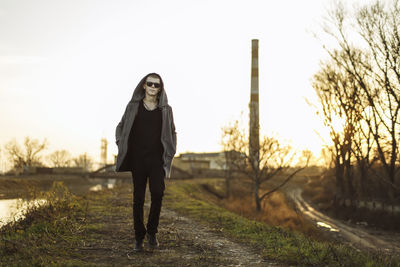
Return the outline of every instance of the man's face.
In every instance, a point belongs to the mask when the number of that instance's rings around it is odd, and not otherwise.
[[[145,84],[144,83],[144,88],[147,95],[152,96],[156,96],[161,89],[160,79],[156,77],[147,77]]]

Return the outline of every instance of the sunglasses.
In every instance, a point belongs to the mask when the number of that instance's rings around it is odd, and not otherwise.
[[[146,82],[146,85],[150,87],[152,87],[154,85],[155,88],[160,88],[161,84],[159,83],[150,82]]]

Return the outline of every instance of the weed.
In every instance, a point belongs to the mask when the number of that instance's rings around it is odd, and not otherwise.
[[[18,264],[25,265],[28,263],[34,265],[48,265],[53,263],[52,258],[70,253],[64,248],[73,248],[79,239],[79,235],[83,232],[81,216],[76,216],[78,213],[83,211],[81,201],[69,192],[68,188],[61,182],[54,182],[50,190],[46,192],[39,192],[38,197],[43,200],[33,205],[27,205],[25,210],[24,217],[19,220],[15,220],[7,224],[0,229],[0,257],[2,260],[1,264]]]
[[[166,195],[170,208],[174,209],[194,219],[209,225],[212,228],[220,229],[221,232],[233,238],[256,247],[265,258],[276,260],[291,264],[313,266],[329,265],[330,266],[400,266],[400,258],[393,256],[385,256],[374,253],[364,253],[356,250],[348,246],[317,241],[310,238],[301,233],[292,231],[288,229],[276,226],[271,226],[264,223],[245,218],[216,205],[215,202],[210,201],[206,193],[202,189],[201,184],[193,182],[185,182],[184,184],[180,183],[174,183],[170,186]],[[241,210],[243,215],[246,211]]]

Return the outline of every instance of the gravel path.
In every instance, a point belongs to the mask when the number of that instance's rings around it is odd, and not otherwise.
[[[368,250],[378,251],[399,254],[400,252],[400,234],[396,233],[367,229],[359,225],[351,225],[329,217],[316,210],[301,197],[302,190],[299,188],[291,188],[288,192],[288,194],[295,202],[298,209],[310,219],[316,223],[330,229],[332,235],[337,239],[356,248]]]
[[[241,244],[236,243],[222,236],[222,234],[215,230],[210,229],[188,218],[180,216],[174,211],[163,209],[161,217],[170,222],[169,224],[161,227],[161,231],[166,231],[175,235],[190,247],[186,254],[182,256],[186,259],[198,259],[199,251],[203,256],[217,258],[224,264],[220,266],[283,266],[275,263],[264,261],[261,256],[257,254],[254,250],[247,247]]]
[[[168,209],[164,206],[161,213],[159,226],[157,235],[160,245],[159,249],[151,250],[145,246],[145,252],[134,252],[134,237],[132,213],[132,193],[128,186],[121,191],[114,191],[112,198],[105,204],[111,207],[107,213],[95,212],[90,212],[87,218],[89,223],[94,223],[102,225],[102,227],[88,234],[87,242],[77,249],[77,253],[85,253],[84,261],[93,266],[193,266],[285,266],[280,263],[271,262],[262,258],[255,249],[233,241],[224,236],[220,231],[208,227]],[[146,223],[150,203],[148,194],[146,198],[145,211],[145,221]],[[88,238],[95,234],[96,238]],[[92,202],[96,206],[96,201]]]

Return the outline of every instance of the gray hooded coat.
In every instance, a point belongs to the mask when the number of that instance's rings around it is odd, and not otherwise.
[[[131,99],[126,108],[121,120],[116,128],[116,142],[118,146],[118,153],[115,172],[132,171],[127,155],[128,151],[128,143],[129,135],[133,125],[134,120],[137,114],[140,101],[144,98],[145,94],[143,86],[148,76],[156,73],[150,73],[143,78],[139,83],[133,93],[132,99]],[[173,117],[172,108],[168,105],[168,101],[161,76],[161,89],[159,95],[159,101],[158,105],[161,110],[162,116],[161,142],[163,146],[164,150],[162,158],[163,158],[163,166],[166,177],[170,178],[170,173],[172,160],[176,152],[176,143],[177,143],[175,127]]]

